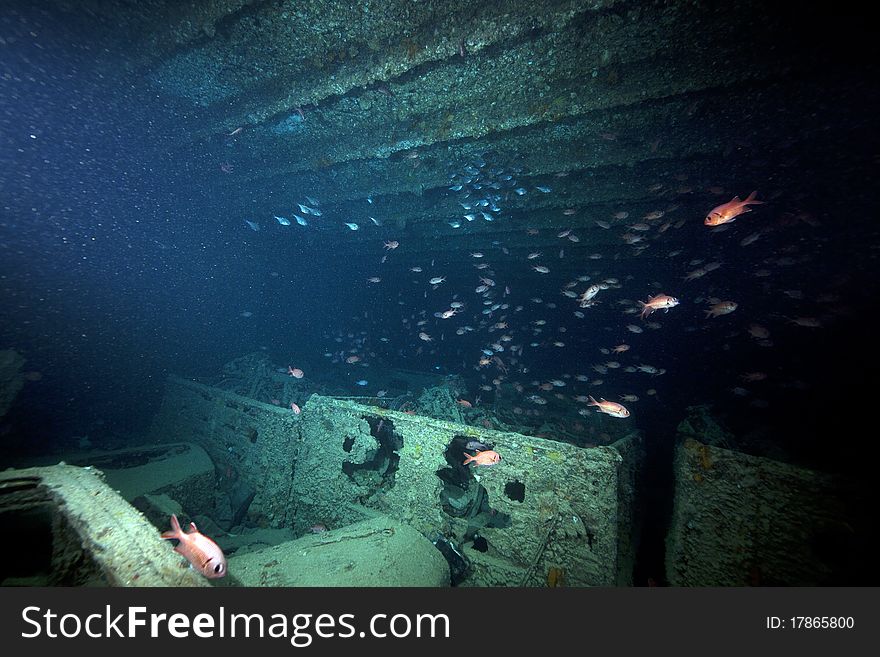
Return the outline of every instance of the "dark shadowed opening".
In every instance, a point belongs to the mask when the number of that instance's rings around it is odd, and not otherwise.
[[[371,485],[377,488],[391,488],[394,484],[394,475],[398,469],[400,457],[399,452],[403,445],[403,438],[398,434],[394,432],[393,422],[387,419],[369,416],[362,418],[368,422],[371,434],[379,444],[378,448],[368,451],[365,462],[359,463],[353,463],[345,460],[342,465],[343,472],[360,485]],[[347,437],[342,447],[346,452],[350,452],[356,442],[355,438]]]

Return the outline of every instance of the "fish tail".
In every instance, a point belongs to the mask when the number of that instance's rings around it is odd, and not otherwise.
[[[755,190],[746,198],[743,204],[763,204],[763,201],[756,200],[757,190]]]
[[[589,406],[599,406],[599,403],[590,395],[588,395],[588,399],[590,400],[588,403]]]
[[[171,519],[171,531],[166,531],[161,534],[161,539],[178,539],[182,532],[179,522],[177,518],[176,514],[172,514]]]
[[[475,457],[466,453],[467,452],[463,452],[463,454],[466,458],[464,462],[463,461],[463,465],[466,465],[472,461],[475,460]]]

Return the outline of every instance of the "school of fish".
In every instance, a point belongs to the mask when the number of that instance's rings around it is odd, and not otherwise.
[[[603,415],[618,421],[630,418],[632,405],[661,397],[652,380],[667,373],[666,355],[651,335],[673,322],[682,331],[710,330],[720,324],[766,348],[773,345],[770,326],[784,319],[788,325],[808,329],[822,328],[824,320],[807,313],[796,316],[755,316],[723,285],[725,249],[757,249],[754,245],[795,222],[814,226],[818,221],[805,209],[769,217],[766,207],[747,220],[742,217],[765,203],[754,190],[743,199],[719,186],[693,187],[685,174],[646,189],[659,197],[655,208],[613,208],[602,218],[575,206],[561,208],[556,229],[527,222],[513,230],[540,241],[537,248],[509,247],[492,233],[466,252],[471,265],[450,267],[440,256],[412,256],[403,229],[386,227],[370,197],[361,217],[337,217],[311,196],[296,204],[303,216],[321,217],[322,229],[370,230],[376,237],[364,236],[363,248],[376,250],[376,270],[362,280],[372,290],[384,290],[381,303],[397,305],[384,311],[382,322],[369,312],[350,317],[350,326],[338,325],[326,328],[324,357],[332,364],[350,368],[352,385],[369,388],[369,379],[356,376],[371,367],[404,367],[408,362],[429,360],[436,369],[466,377],[472,387],[457,401],[466,413],[475,413],[490,400],[503,396],[522,423],[536,425],[549,416],[569,415],[566,426],[574,431],[583,426],[576,417]],[[449,207],[460,207],[460,214],[447,218],[450,238],[481,222],[504,222],[525,196],[555,199],[553,180],[537,182],[523,167],[498,165],[479,157],[451,174],[447,190]],[[684,248],[663,249],[661,256],[674,262],[680,259],[679,275],[645,285],[617,267],[615,254],[589,249],[587,236],[576,232],[591,225],[604,231],[618,231],[620,245],[634,258],[661,249],[671,230],[708,230],[716,248],[712,257],[683,258]],[[564,359],[572,368],[552,376],[534,376],[553,351],[574,349],[581,355],[589,343],[596,352],[594,362]],[[754,258],[756,278],[772,276],[773,268],[794,265],[794,256],[772,254]],[[682,204],[668,200],[671,193],[705,197],[708,210],[702,215],[682,211]],[[760,385],[769,377],[763,372],[740,373],[732,394],[741,395],[742,383]],[[682,309],[685,304],[701,304],[703,317]],[[536,279],[525,291],[517,281],[529,275]],[[274,219],[285,229],[292,224],[279,213]],[[789,298],[806,298],[800,290],[785,290]],[[466,456],[480,466],[486,457],[478,454]],[[712,196],[732,198],[722,203],[708,201]],[[260,230],[256,221],[245,220],[251,230]],[[592,324],[594,316],[602,316],[602,327]],[[301,370],[288,368],[290,376],[301,376]],[[620,320],[608,322],[609,313],[617,313]],[[570,313],[571,321],[560,321],[560,314]],[[833,294],[820,296],[833,303]]]

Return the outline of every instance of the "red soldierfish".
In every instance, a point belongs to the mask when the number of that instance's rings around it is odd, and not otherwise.
[[[704,224],[708,226],[716,226],[728,223],[733,221],[741,214],[752,210],[746,206],[753,204],[761,204],[764,202],[756,200],[757,191],[753,191],[744,202],[737,196],[727,203],[720,205],[711,210],[705,219]]]
[[[475,455],[463,454],[466,458],[462,465],[467,465],[472,462],[478,466],[490,466],[496,464],[501,461],[501,456],[496,452],[492,450],[487,450],[485,451],[478,451]]]
[[[629,417],[630,413],[624,406],[618,403],[604,400],[596,401],[591,395],[589,398],[588,406],[596,406],[600,412],[619,418],[624,418]]]
[[[643,319],[653,312],[659,310],[663,310],[668,312],[668,309],[679,305],[679,299],[661,293],[653,297],[650,297],[647,302],[639,302],[642,308],[641,315],[642,319]]]
[[[226,559],[221,549],[214,541],[200,533],[194,523],[190,523],[191,532],[185,533],[181,528],[176,515],[171,515],[171,531],[167,531],[161,534],[161,539],[175,539],[179,541],[174,550],[185,557],[193,567],[206,577],[211,579],[225,577],[227,570]]]

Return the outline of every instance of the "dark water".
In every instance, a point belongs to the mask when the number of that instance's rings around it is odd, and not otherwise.
[[[285,149],[254,148],[212,126],[222,109],[205,110],[151,85],[134,63],[140,53],[101,48],[108,22],[79,14],[5,3],[0,11],[3,44],[0,86],[0,348],[13,348],[25,355],[31,379],[2,423],[3,459],[18,462],[71,447],[81,435],[137,441],[157,409],[166,375],[214,377],[227,361],[260,350],[279,368],[292,364],[353,394],[376,392],[372,382],[362,390],[354,381],[392,367],[464,376],[470,397],[492,403],[494,392],[479,390],[500,372],[476,367],[482,349],[509,333],[505,382],[522,384],[520,407],[541,411],[527,396],[564,394],[564,403],[551,405],[567,426],[583,420],[573,395],[636,396],[628,421],[645,434],[653,464],[650,485],[667,492],[674,431],[690,405],[707,404],[737,436],[749,436],[752,450],[859,479],[872,475],[877,453],[872,423],[876,401],[878,273],[876,87],[872,82],[871,50],[857,21],[807,15],[780,36],[779,50],[757,41],[755,67],[790,48],[803,49],[804,66],[790,69],[784,101],[722,108],[743,136],[719,161],[680,157],[642,177],[621,167],[622,186],[638,201],[578,207],[579,215],[563,216],[564,199],[551,214],[539,215],[540,184],[557,197],[596,181],[590,170],[531,176],[524,152],[500,152],[486,139],[484,169],[511,168],[528,194],[489,230],[451,229],[446,205],[432,222],[398,226],[400,196],[377,193],[372,203],[345,195],[329,170],[300,179],[282,173],[293,157]],[[756,189],[764,203],[718,232],[702,225],[708,209]],[[652,208],[669,214],[651,222],[649,251],[641,256],[620,240],[591,243],[593,235],[622,234]],[[591,278],[573,288],[580,295],[589,284],[613,277],[621,283],[599,293],[599,306],[583,309],[559,292],[580,274]],[[648,318],[658,329],[623,311],[661,291],[681,298],[680,306]],[[324,214],[305,227],[279,225],[273,214],[290,218],[307,195],[319,201]],[[484,316],[477,275],[491,275],[490,300],[508,305]],[[423,203],[445,204],[457,195],[442,185],[425,190]],[[705,318],[711,297],[739,304],[730,315]],[[433,317],[455,298],[466,303],[462,313],[448,320]],[[631,213],[607,231],[594,225],[616,210]],[[641,363],[665,369],[661,377],[622,371]],[[344,369],[339,354],[358,354],[369,367]],[[682,277],[711,261],[722,266],[691,282]],[[450,174],[462,172],[474,159],[452,159],[441,164]],[[665,191],[646,207],[643,191],[660,180]],[[376,159],[376,188],[388,188],[384,159]],[[566,387],[543,393],[533,384],[563,378]],[[478,250],[492,269],[477,271],[467,254]],[[748,333],[751,323],[770,331],[766,346]],[[681,128],[700,141],[700,115]],[[623,366],[600,375],[590,367],[611,360]],[[316,109],[301,121],[306,130],[319,130]],[[577,243],[552,236],[568,227],[582,239]],[[625,341],[632,348],[620,356],[601,352]],[[532,225],[541,229],[532,246],[524,233]],[[436,289],[426,282],[431,275],[447,277]],[[551,268],[546,276],[530,270],[538,262]],[[767,378],[749,383],[742,377],[757,371]],[[399,240],[400,249],[385,251],[384,240]],[[476,329],[459,337],[454,330],[466,324]],[[757,241],[743,246],[740,241],[758,231]],[[666,220],[683,225],[658,232]],[[510,363],[511,345],[524,347]],[[638,131],[612,140],[638,140]],[[579,373],[602,384],[575,381]],[[369,215],[387,223],[372,227]],[[435,341],[419,340],[421,329]]]

